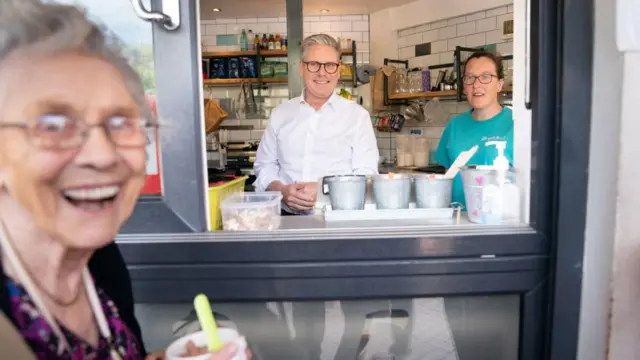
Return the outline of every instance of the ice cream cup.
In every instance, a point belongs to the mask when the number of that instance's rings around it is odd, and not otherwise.
[[[186,352],[186,346],[189,340],[199,347],[207,347],[207,338],[204,331],[200,331],[185,336],[174,341],[166,350],[166,360],[204,360],[209,358],[213,354],[209,353],[197,356],[185,357]],[[238,351],[233,360],[247,360],[246,353],[247,344],[245,338],[239,335],[239,334],[236,330],[228,328],[221,328],[217,330],[219,335],[224,344],[235,343],[238,347]]]

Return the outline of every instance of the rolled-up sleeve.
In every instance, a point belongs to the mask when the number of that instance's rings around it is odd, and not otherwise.
[[[354,174],[367,175],[378,174],[379,151],[377,146],[377,142],[372,123],[369,113],[363,110],[358,117],[358,128],[355,137],[353,147],[352,168]]]
[[[256,192],[262,192],[267,191],[268,186],[274,181],[279,180],[280,166],[277,155],[278,151],[277,144],[277,132],[276,127],[278,122],[277,119],[278,115],[276,111],[273,111],[269,123],[263,135],[258,149],[256,154],[256,158],[254,164],[254,170],[256,177],[254,185]]]

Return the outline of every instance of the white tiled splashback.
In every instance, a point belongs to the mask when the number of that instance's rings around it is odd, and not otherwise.
[[[357,59],[359,64],[369,63],[369,15],[345,15],[343,16],[307,16],[303,18],[303,37],[318,33],[324,33],[336,37],[351,38],[357,42]],[[257,18],[232,18],[201,21],[201,41],[203,45],[203,51],[232,51],[239,50],[239,46],[219,46],[216,42],[216,35],[239,35],[243,29],[250,30],[257,34],[274,34],[287,35],[286,17],[273,18],[259,17]],[[352,61],[351,57],[346,57],[342,60],[347,63]]]
[[[239,46],[217,46],[216,41],[216,35],[239,35],[243,29],[250,30],[258,34],[274,34],[287,35],[286,17],[273,18],[259,17],[257,18],[232,18],[201,21],[201,41],[203,45],[203,51],[232,51],[239,50]],[[308,16],[303,18],[303,29],[305,37],[316,33],[324,33],[337,37],[351,38],[357,42],[357,56],[358,64],[369,64],[369,15],[346,15],[344,16]],[[269,119],[253,119],[247,120],[225,119],[222,125],[227,126],[244,125],[253,126],[253,130],[229,130],[229,140],[234,142],[247,141],[260,141]],[[271,84],[263,95],[268,96],[271,104],[282,102],[289,98],[287,84]],[[216,99],[227,98],[237,98],[240,89],[236,87],[218,87],[205,90],[205,96]],[[346,63],[353,63],[352,57],[346,55],[342,60]],[[354,93],[354,89],[350,85],[340,83],[340,87],[345,85],[346,89]],[[280,61],[286,61],[286,59],[270,59]]]
[[[507,20],[513,20],[513,6],[509,5],[425,24],[398,31],[398,57],[402,60],[409,60],[410,68],[453,63],[454,50],[456,46],[474,47],[492,44],[496,44],[496,51],[502,55],[511,55],[513,51],[513,41],[502,38],[502,23]],[[406,123],[402,133],[409,133],[413,130],[418,130],[429,140],[434,151],[444,130],[444,126],[428,126],[423,123]],[[388,159],[393,159],[396,155],[395,133],[377,133],[380,155]],[[441,101],[442,106],[451,117],[470,109],[466,102],[460,103],[453,101]],[[415,57],[415,45],[431,42],[431,55]],[[438,70],[432,70],[432,82],[436,79]],[[508,60],[504,64],[509,64],[512,60]]]

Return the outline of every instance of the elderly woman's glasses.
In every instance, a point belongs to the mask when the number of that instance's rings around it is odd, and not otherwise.
[[[477,76],[471,75],[467,75],[463,77],[463,83],[466,85],[472,85],[475,83],[476,79],[482,84],[489,84],[495,76],[496,79],[497,78],[499,77],[497,75],[489,74],[484,74]]]
[[[49,114],[41,116],[35,120],[23,123],[6,123],[0,122],[0,128],[24,128],[29,138],[36,146],[46,149],[74,149],[82,147],[88,137],[89,131],[92,127],[99,127],[104,129],[106,134],[116,146],[134,148],[146,146],[150,138],[150,130],[156,128],[157,124],[141,118],[131,118],[124,116],[113,116],[108,118],[101,124],[89,125],[84,122],[77,121],[64,115]]]
[[[324,67],[325,72],[329,74],[333,74],[337,72],[339,67],[338,63],[329,62],[325,63],[321,63],[316,61],[304,61],[304,65],[305,64],[308,71],[312,73],[316,73],[319,72],[321,67]]]

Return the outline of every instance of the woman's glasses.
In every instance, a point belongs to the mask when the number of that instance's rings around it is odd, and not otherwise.
[[[470,75],[465,75],[463,78],[463,83],[466,85],[472,85],[475,83],[476,79],[482,84],[489,84],[495,76],[496,79],[497,78],[499,77],[497,75],[489,74],[483,74],[478,76]]]
[[[337,63],[332,62],[322,63],[315,61],[303,61],[303,62],[306,66],[307,70],[312,73],[316,73],[320,71],[321,67],[324,67],[325,72],[329,74],[333,74],[337,72],[339,68],[339,64]]]
[[[145,119],[122,116],[113,116],[108,118],[100,124],[89,125],[84,122],[73,119],[65,115],[49,114],[24,123],[8,123],[0,122],[0,128],[21,128],[25,130],[31,142],[41,148],[54,150],[65,149],[76,149],[82,147],[88,138],[89,130],[93,127],[101,127],[115,146],[132,148],[143,147],[147,145],[151,129],[157,128],[157,124]]]

